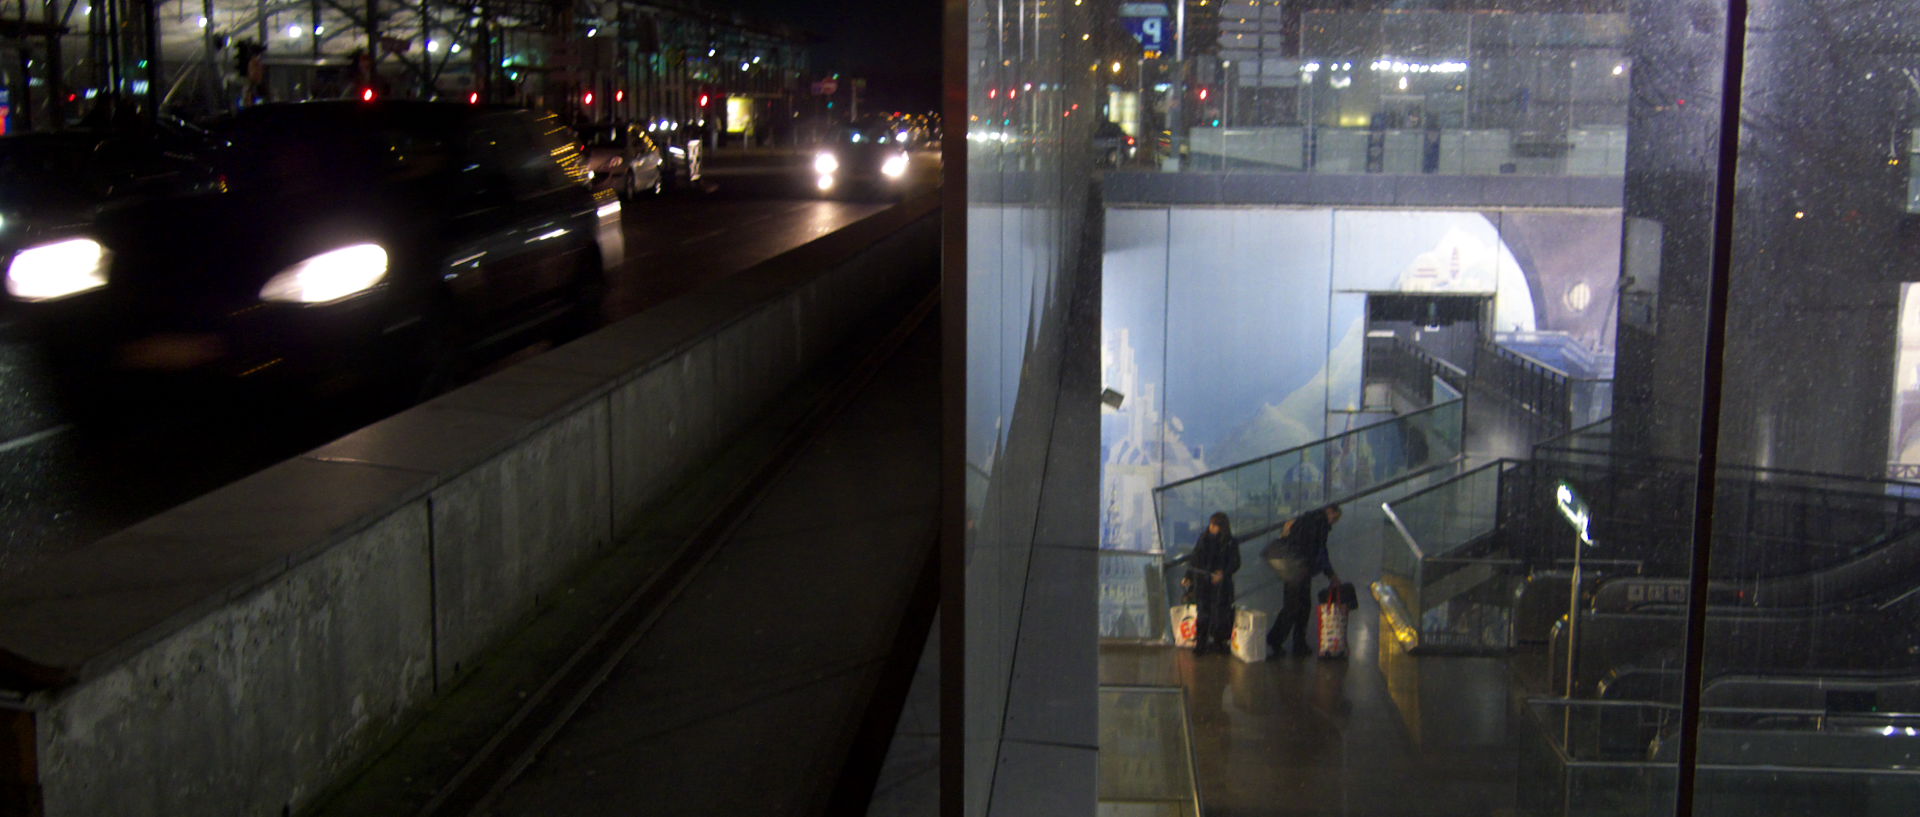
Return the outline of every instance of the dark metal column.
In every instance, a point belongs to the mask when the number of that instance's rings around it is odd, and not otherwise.
[[[141,22],[143,30],[145,71],[148,84],[148,113],[150,118],[157,118],[166,95],[166,84],[162,67],[157,7],[158,0],[136,0],[142,9]]]
[[[1717,175],[1715,179],[1711,250],[1704,320],[1705,348],[1700,387],[1701,396],[1686,645],[1683,681],[1675,817],[1691,817],[1694,806],[1700,738],[1708,590],[1711,575],[1717,471],[1720,454],[1722,401],[1727,343],[1728,298],[1735,242],[1735,214],[1747,24],[1747,0],[1729,0],[1725,30],[1717,141]]]

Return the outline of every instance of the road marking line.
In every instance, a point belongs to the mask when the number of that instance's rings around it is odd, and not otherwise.
[[[69,424],[64,424],[36,432],[4,443],[0,443],[0,453],[34,444],[62,433],[73,427]]]

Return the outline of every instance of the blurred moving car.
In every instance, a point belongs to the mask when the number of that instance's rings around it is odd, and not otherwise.
[[[49,329],[42,344],[70,385],[86,393],[168,383],[287,384],[304,393],[334,393],[379,381],[409,383],[428,393],[449,386],[473,353],[537,327],[596,321],[607,268],[622,261],[619,202],[589,190],[571,134],[556,118],[523,111],[441,103],[344,101],[258,106],[236,115],[215,163],[225,182],[219,190],[156,198],[107,209],[82,233],[27,244],[6,257],[5,292]]]
[[[215,189],[219,180],[205,156],[217,143],[210,135],[184,123],[166,119],[134,129],[84,129],[0,137],[0,258],[26,246],[88,231],[103,209],[132,199]]]
[[[1124,161],[1129,161],[1135,157],[1135,139],[1127,134],[1120,125],[1110,120],[1104,120],[1096,128],[1092,141],[1092,146],[1096,155],[1096,161],[1099,166],[1111,168],[1116,167]]]

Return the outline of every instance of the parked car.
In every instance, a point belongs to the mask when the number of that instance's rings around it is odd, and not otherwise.
[[[555,117],[517,110],[437,103],[341,101],[259,106],[236,115],[224,135],[232,144],[213,158],[223,183],[218,189],[137,201],[105,210],[82,232],[21,247],[6,258],[6,289],[19,307],[36,313],[48,331],[42,345],[69,383],[91,390],[160,382],[292,384],[302,391],[332,391],[396,377],[430,391],[447,385],[474,351],[534,327],[594,321],[607,269],[623,260],[617,200],[590,191],[570,133]]]
[[[601,124],[577,127],[584,165],[596,190],[611,189],[624,199],[644,193],[659,195],[667,187],[670,174],[667,165],[667,154],[646,131],[630,124]]]
[[[679,130],[663,128],[656,132],[635,124],[618,123],[581,126],[577,127],[585,165],[596,189],[612,189],[624,198],[644,193],[659,194],[665,190],[687,188],[702,177],[704,155],[699,137],[682,138]]]

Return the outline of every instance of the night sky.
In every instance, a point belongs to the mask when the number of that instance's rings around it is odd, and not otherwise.
[[[868,99],[877,108],[923,111],[937,109],[940,72],[940,0],[714,0],[714,6],[736,9],[759,19],[787,23],[805,29],[820,38],[814,45],[812,63],[817,75],[841,72],[843,84],[849,77],[864,77],[869,81],[862,108]]]

